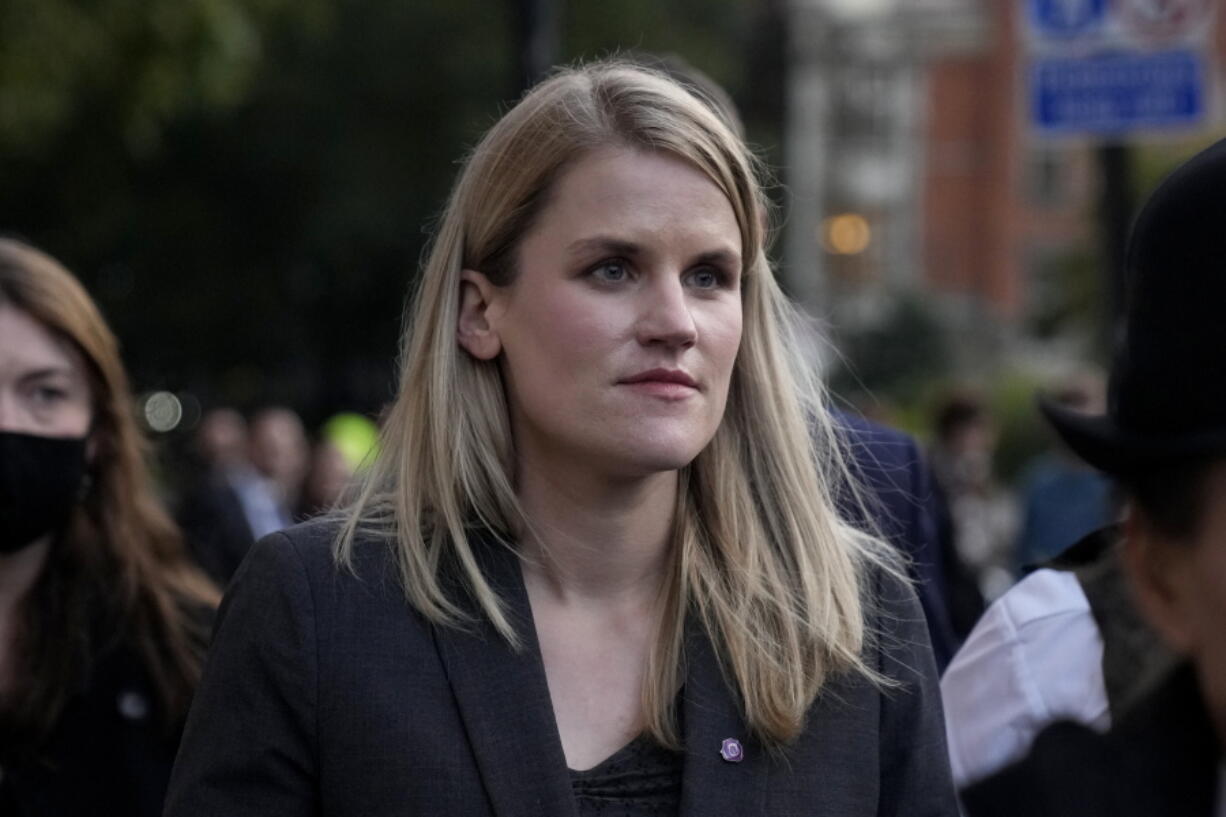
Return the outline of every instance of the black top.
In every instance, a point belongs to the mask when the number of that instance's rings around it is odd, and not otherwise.
[[[0,815],[7,817],[71,817],[107,814],[128,817],[158,817],[162,811],[162,803],[177,747],[178,727],[165,727],[157,713],[158,701],[153,682],[135,650],[120,647],[96,659],[84,688],[69,701],[44,746],[9,759],[0,766]]]
[[[643,733],[593,768],[582,771],[569,770],[578,817],[653,817],[674,816],[679,813],[683,760],[683,754],[667,749]]]

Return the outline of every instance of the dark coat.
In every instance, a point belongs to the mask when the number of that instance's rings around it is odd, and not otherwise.
[[[868,508],[863,508],[844,493],[838,503],[846,519],[857,526],[866,522],[866,512],[881,534],[910,558],[909,566],[928,625],[929,634],[938,668],[943,670],[960,645],[949,616],[949,594],[945,578],[949,565],[945,564],[939,527],[944,511],[940,505],[942,501],[922,452],[915,440],[906,434],[853,415],[837,413],[835,419],[851,456],[850,471],[868,492]]]
[[[329,815],[399,815],[533,817],[575,814],[574,800],[518,561],[508,550],[491,544],[480,549],[483,568],[518,622],[526,647],[516,654],[483,622],[469,632],[430,625],[405,603],[387,544],[362,540],[355,543],[355,575],[336,569],[330,551],[337,527],[314,521],[266,538],[254,547],[224,601],[211,654],[187,726],[167,801],[167,817]],[[884,693],[857,677],[834,679],[811,710],[807,728],[783,759],[773,757],[749,735],[707,640],[696,633],[689,642],[682,710],[685,746],[681,814],[706,817],[758,815],[956,815],[936,677],[921,612],[910,589],[878,576],[873,600],[881,612],[870,625],[884,632],[870,662],[901,685]],[[740,738],[746,751],[742,763],[724,762],[718,750],[728,737]]]
[[[1027,758],[964,790],[963,799],[968,817],[1171,817],[1212,817],[1217,784],[1219,748],[1191,666],[1184,665],[1174,672],[1105,736],[1072,721],[1055,724],[1041,732]]]
[[[198,482],[190,486],[181,499],[176,517],[194,560],[221,587],[225,587],[239,566],[255,539],[237,494],[220,469],[210,468],[202,474]]]
[[[122,815],[126,817],[159,817],[177,746],[179,729],[174,726],[167,727],[159,716],[154,686],[137,653],[120,646],[97,658],[82,689],[70,699],[45,745],[8,760],[0,769],[0,815],[7,817],[92,817],[99,815]]]

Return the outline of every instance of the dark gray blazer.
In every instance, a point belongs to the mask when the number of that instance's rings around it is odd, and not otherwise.
[[[471,632],[433,627],[405,603],[387,546],[373,540],[356,542],[356,576],[335,568],[330,552],[336,525],[315,521],[266,538],[253,548],[226,595],[202,682],[190,714],[168,794],[167,817],[319,815],[406,815],[531,817],[575,815],[571,789],[518,561],[507,549],[491,545],[481,548],[484,569],[517,618],[527,648],[516,654],[485,623]],[[707,639],[697,634],[689,640],[682,712],[685,748],[681,814],[700,817],[760,815],[956,815],[937,681],[922,614],[910,588],[878,577],[874,583],[881,614],[873,626],[882,632],[873,662],[902,686],[885,694],[857,677],[832,681],[812,708],[806,730],[782,758],[769,755],[748,733]],[[721,741],[731,736],[743,741],[746,759],[738,765],[720,758]]]

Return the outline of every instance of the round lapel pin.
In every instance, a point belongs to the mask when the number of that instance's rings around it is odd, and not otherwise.
[[[734,763],[740,763],[744,758],[744,752],[743,747],[739,740],[732,738],[725,738],[722,742],[720,750],[720,755],[724,761]]]

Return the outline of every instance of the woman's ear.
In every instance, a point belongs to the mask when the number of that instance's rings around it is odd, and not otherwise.
[[[478,360],[491,360],[497,357],[501,350],[501,341],[493,325],[494,307],[498,289],[483,273],[465,268],[461,273],[460,307],[457,322],[457,339],[462,348]]]
[[[1144,619],[1176,653],[1186,654],[1193,646],[1186,608],[1190,562],[1189,543],[1172,542],[1160,534],[1146,518],[1133,506],[1124,521],[1124,540],[1121,553],[1124,570]]]

